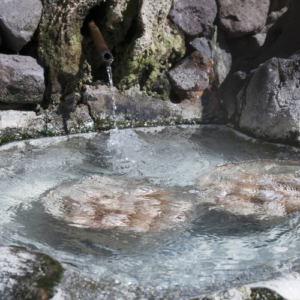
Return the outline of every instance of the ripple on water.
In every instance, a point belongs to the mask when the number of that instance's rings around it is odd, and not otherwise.
[[[18,147],[14,146],[0,148],[0,185],[1,197],[0,220],[1,244],[25,245],[51,254],[71,270],[80,270],[86,276],[93,276],[98,285],[105,279],[107,283],[100,289],[92,286],[90,290],[82,287],[82,279],[71,279],[68,286],[74,287],[70,294],[79,295],[81,290],[93,299],[93,289],[100,294],[122,295],[115,280],[123,284],[133,283],[139,290],[138,295],[157,298],[164,295],[172,295],[176,298],[192,296],[259,280],[271,279],[281,270],[289,271],[297,265],[300,246],[299,238],[299,215],[296,211],[298,190],[297,163],[287,163],[288,169],[278,162],[265,162],[237,163],[242,161],[285,158],[298,161],[298,150],[286,146],[274,145],[248,138],[222,126],[178,127],[126,130],[111,135],[103,133],[21,142]],[[231,205],[228,198],[238,196],[242,198]],[[216,187],[223,184],[226,195]],[[140,221],[142,226],[131,223],[132,219]],[[132,297],[138,292],[128,287]],[[288,195],[283,202],[283,190]],[[111,217],[120,217],[105,219],[105,215]],[[103,181],[98,187],[97,180]]]
[[[210,204],[211,209],[230,212],[231,213],[241,215],[254,215],[259,218],[276,217],[280,217],[300,211],[300,162],[266,161],[260,160],[256,161],[237,163],[230,163],[218,166],[200,177],[197,185],[201,192],[201,202]]]

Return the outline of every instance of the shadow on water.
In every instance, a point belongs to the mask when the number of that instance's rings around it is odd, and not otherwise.
[[[201,207],[202,210],[201,217],[195,219],[192,223],[190,228],[191,236],[201,236],[230,237],[243,237],[259,235],[267,232],[273,230],[276,226],[280,233],[279,235],[283,234],[290,229],[286,228],[290,218],[284,217],[274,217],[267,219],[261,220],[256,217],[258,216],[247,216],[235,215],[231,213],[221,211],[217,211],[206,205]],[[282,232],[279,230],[282,226]]]

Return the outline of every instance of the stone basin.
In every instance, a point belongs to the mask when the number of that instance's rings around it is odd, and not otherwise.
[[[135,179],[121,180],[123,179],[93,176],[76,181],[62,184],[50,191],[42,198],[42,202],[47,212],[56,218],[66,221],[69,225],[84,228],[116,229],[121,230],[130,230],[138,232],[149,232],[158,231],[171,228],[185,221],[192,207],[191,203],[183,201],[172,201],[169,194],[161,188],[155,187],[150,187]]]
[[[238,215],[254,215],[261,219],[274,216],[279,217],[285,216],[292,213],[300,211],[300,166],[299,162],[258,160],[254,161],[235,163],[230,163],[219,165],[199,178],[197,186],[202,192],[201,197],[201,202],[208,203],[212,209],[229,212]]]

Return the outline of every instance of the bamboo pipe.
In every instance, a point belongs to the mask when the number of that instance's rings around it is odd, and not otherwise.
[[[95,21],[90,21],[92,22],[89,22],[90,33],[97,49],[102,58],[104,62],[109,63],[111,63],[113,60],[113,56],[112,54],[108,48],[101,33],[99,29],[94,22]]]

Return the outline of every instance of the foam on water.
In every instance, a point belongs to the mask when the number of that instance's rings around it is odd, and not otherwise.
[[[168,296],[174,299],[187,299],[193,296],[210,293],[243,284],[274,279],[281,272],[297,271],[300,244],[299,240],[300,226],[299,214],[272,216],[282,208],[272,206],[270,201],[265,209],[269,211],[271,218],[258,219],[252,216],[233,214],[226,211],[212,210],[210,205],[201,203],[201,191],[196,184],[200,176],[224,163],[261,159],[282,159],[299,160],[297,151],[291,147],[274,145],[236,135],[231,129],[220,126],[183,126],[178,127],[113,131],[108,134],[81,135],[59,138],[22,142],[13,146],[0,148],[0,186],[1,196],[0,219],[1,244],[26,246],[50,254],[63,263],[71,274],[61,286],[61,294],[67,299],[95,299],[95,295],[107,299],[105,295],[109,295],[115,299],[122,297],[127,299],[142,298],[164,299]],[[70,214],[69,203],[74,209],[79,193],[73,196],[74,202],[58,202],[52,206],[50,200],[46,206],[43,200],[51,191],[77,184],[78,191],[85,197],[84,189],[79,188],[79,182],[94,175],[109,179],[119,178],[116,182],[126,182],[125,187],[140,196],[143,189],[165,191],[175,202],[186,201],[193,207],[191,215],[179,226],[157,232],[138,233],[116,229],[102,230],[96,227],[84,228],[70,226],[67,221],[59,217],[62,212]],[[263,189],[259,197],[280,200],[279,194],[269,189]],[[124,187],[117,198],[127,199]],[[88,202],[91,206],[87,213],[95,212],[93,200]],[[85,279],[93,277],[94,283]],[[259,178],[262,185],[266,178]],[[84,275],[75,275],[78,270]]]
[[[299,273],[293,273],[291,274],[284,274],[283,276],[276,279],[264,282],[260,282],[248,285],[249,287],[254,288],[267,288],[277,292],[280,295],[285,299],[288,300],[300,300],[300,277]]]

